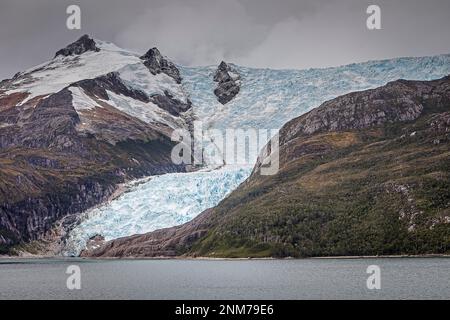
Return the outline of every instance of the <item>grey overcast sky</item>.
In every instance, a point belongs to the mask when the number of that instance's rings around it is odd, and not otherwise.
[[[4,0],[0,0],[0,79],[11,77],[14,73],[52,58],[56,51],[86,33],[96,38],[113,42],[122,47],[141,52],[155,46],[177,63],[188,65],[203,65],[216,64],[223,60],[247,66],[275,68],[302,68],[333,66],[355,62],[403,56],[419,56],[450,53],[450,0],[241,0]],[[382,30],[369,31],[366,27],[366,10],[369,4],[379,5],[381,9]],[[71,4],[78,4],[81,8],[81,30],[67,30],[66,25],[66,7]]]

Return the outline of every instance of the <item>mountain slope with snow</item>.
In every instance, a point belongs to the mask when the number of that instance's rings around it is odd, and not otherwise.
[[[76,219],[78,213],[106,200],[114,191],[119,183],[144,176],[185,170],[185,165],[175,165],[171,159],[171,152],[175,143],[170,139],[173,129],[188,128],[191,104],[179,82],[165,67],[172,64],[153,49],[148,50],[154,54],[141,56],[121,49],[111,44],[84,36],[60,51],[52,60],[20,73],[0,83],[0,252],[24,241],[37,240],[48,235],[52,237],[54,224],[67,216]]]
[[[142,99],[127,99],[126,95],[117,96],[111,90],[101,99],[103,103],[108,103],[120,111],[147,123],[162,123],[173,129],[183,127],[185,124],[165,110],[163,105],[159,104],[154,98],[170,96],[171,99],[176,100],[182,105],[188,105],[189,101],[186,94],[176,80],[164,73],[153,74],[151,70],[145,66],[146,60],[136,53],[124,50],[111,43],[88,38],[95,43],[96,50],[74,50],[74,48],[83,47],[86,35],[67,47],[74,46],[71,51],[82,52],[78,54],[72,54],[68,51],[67,55],[58,54],[51,60],[40,65],[17,74],[11,79],[2,82],[0,94],[0,99],[5,99],[9,96],[23,94],[23,98],[16,104],[25,108],[35,106],[40,100],[69,87],[74,87],[78,82],[88,79],[94,79],[115,73],[117,83],[133,90],[138,91],[148,98],[147,102]],[[86,87],[79,90],[70,88],[74,97],[74,107],[76,111],[93,109],[95,105],[101,108],[94,93],[86,91]],[[161,56],[153,56],[154,59],[166,59]],[[84,105],[91,105],[91,108],[85,108]]]

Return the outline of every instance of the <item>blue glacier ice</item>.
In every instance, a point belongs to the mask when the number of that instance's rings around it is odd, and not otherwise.
[[[302,70],[275,70],[250,68],[232,65],[241,74],[242,84],[240,93],[229,103],[225,105],[219,104],[213,92],[216,85],[212,78],[217,66],[199,67],[179,67],[183,78],[183,88],[191,99],[196,117],[203,122],[206,128],[226,129],[230,128],[279,129],[284,123],[318,106],[325,101],[349,92],[374,88],[398,79],[427,80],[439,78],[450,74],[450,54],[430,57],[412,58],[402,58],[362,63],[330,68]],[[82,222],[70,232],[66,254],[78,254],[85,246],[87,240],[98,233],[108,240],[181,224],[190,220],[207,208],[214,206],[248,177],[251,171],[251,167],[226,167],[217,170],[189,173],[175,173],[152,177],[147,181],[131,186],[127,192],[118,198],[86,213]]]
[[[117,198],[106,204],[88,211],[84,215],[83,221],[72,230],[67,241],[65,255],[77,255],[85,246],[87,240],[96,235],[102,235],[107,240],[135,234],[141,234],[165,227],[177,225],[187,222],[206,209],[215,206],[229,193],[248,177],[251,171],[252,167],[236,167],[227,166],[211,171],[200,171],[188,173],[176,173],[159,175],[129,184],[126,192]]]
[[[301,70],[280,70],[248,68],[230,64],[241,74],[242,84],[240,93],[230,102],[225,105],[220,104],[213,92],[216,84],[212,79],[217,66],[197,67],[180,67],[184,87],[190,97],[196,115],[211,128],[239,128],[278,129],[288,121],[318,106],[325,101],[346,93],[374,88],[384,85],[388,82],[400,79],[413,80],[430,80],[440,78],[450,74],[450,54],[426,57],[400,58],[362,63],[330,68]]]

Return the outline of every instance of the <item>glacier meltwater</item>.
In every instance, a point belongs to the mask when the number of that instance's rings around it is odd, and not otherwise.
[[[241,76],[242,84],[239,94],[231,101],[225,105],[221,105],[213,93],[216,85],[213,80],[214,73],[217,67],[179,67],[183,79],[182,86],[192,102],[195,117],[204,123],[204,127],[223,129],[278,129],[286,122],[337,96],[350,92],[374,88],[398,79],[417,80],[430,80],[439,78],[450,74],[450,54],[432,57],[412,58],[402,58],[380,61],[375,61],[325,69],[291,70],[254,69],[232,65]],[[130,185],[128,191],[116,199],[99,207],[84,213],[84,219],[70,232],[65,254],[76,255],[85,247],[88,238],[97,235],[102,235],[108,240],[181,224],[190,220],[207,208],[214,206],[250,175],[251,163],[249,167],[233,168],[226,167],[216,170],[187,173],[178,173],[156,176]]]

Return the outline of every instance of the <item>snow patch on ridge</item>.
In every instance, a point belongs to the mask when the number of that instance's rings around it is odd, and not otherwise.
[[[159,123],[164,124],[173,129],[182,128],[184,124],[183,121],[178,118],[171,115],[167,112],[151,102],[144,102],[122,95],[117,94],[108,90],[105,92],[107,92],[109,99],[108,104],[121,111],[147,123]]]
[[[69,87],[68,89],[72,94],[72,104],[76,111],[79,112],[77,111],[91,110],[97,107],[102,108],[98,103],[88,96],[82,88],[76,87]]]
[[[59,56],[38,66],[22,72],[18,81],[14,82],[12,86],[17,87],[7,93],[28,91],[30,94],[22,104],[37,96],[58,92],[71,84],[84,79],[92,79],[108,73],[116,71],[130,64],[134,64],[140,62],[139,55],[119,48],[112,44],[103,41],[95,40],[96,44],[100,48],[99,52],[88,51],[80,55],[66,56]]]
[[[20,73],[19,77],[12,85],[12,89],[6,92],[7,95],[16,92],[28,92],[31,94],[20,104],[24,104],[28,101],[37,96],[55,93],[72,84],[81,80],[88,79],[93,79],[111,72],[118,72],[125,85],[142,91],[151,96],[155,94],[163,95],[166,90],[177,99],[183,102],[187,102],[187,97],[184,93],[181,87],[175,80],[164,74],[153,75],[145,66],[140,58],[140,54],[125,50],[118,47],[111,43],[94,39],[100,51],[87,51],[80,55],[58,56],[49,61]]]
[[[187,96],[180,85],[176,83],[174,79],[163,73],[153,75],[144,64],[140,62],[135,64],[129,65],[119,70],[118,72],[122,81],[127,87],[142,91],[150,97],[154,95],[164,95],[167,90],[174,98],[184,103],[187,103]]]

